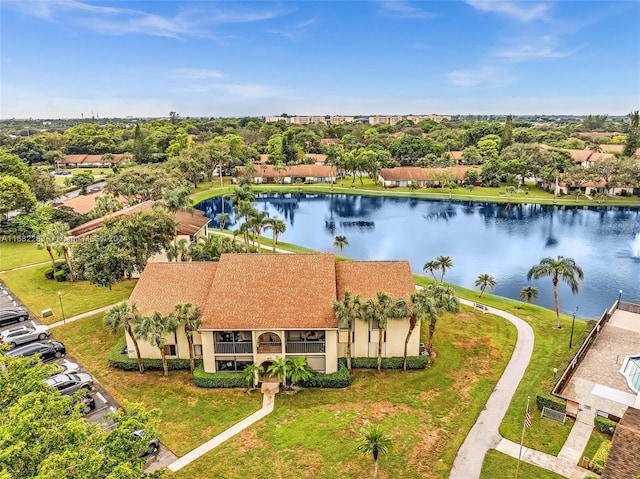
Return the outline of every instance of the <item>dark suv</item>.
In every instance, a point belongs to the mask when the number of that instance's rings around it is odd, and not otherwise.
[[[63,357],[66,353],[65,345],[57,341],[50,340],[48,341],[40,341],[21,346],[4,353],[8,356],[13,357],[24,357],[33,356],[39,353],[43,362],[46,362]]]
[[[3,326],[23,321],[29,320],[29,315],[27,311],[19,308],[13,308],[7,309],[0,310],[0,326]]]

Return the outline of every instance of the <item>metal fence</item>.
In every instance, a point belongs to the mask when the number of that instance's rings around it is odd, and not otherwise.
[[[286,346],[286,353],[325,353],[325,341],[287,341]]]
[[[248,354],[253,352],[252,342],[215,342],[215,354]]]

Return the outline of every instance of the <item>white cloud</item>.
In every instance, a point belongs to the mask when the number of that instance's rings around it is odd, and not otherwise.
[[[176,79],[191,80],[200,80],[219,79],[224,77],[224,75],[216,70],[212,70],[195,68],[177,68],[179,69],[174,69],[167,72],[166,76]]]
[[[508,46],[494,51],[493,55],[499,57],[518,62],[523,61],[541,59],[553,59],[564,58],[572,55],[578,50],[559,50],[555,39],[551,36],[545,34],[539,41],[533,42],[518,41],[514,42],[515,46]]]
[[[5,4],[23,14],[34,16],[51,21],[59,21],[77,25],[107,35],[141,34],[145,35],[178,38],[185,36],[197,36],[206,37],[212,35],[211,26],[219,24],[258,22],[275,18],[291,11],[278,7],[272,9],[250,10],[234,7],[225,10],[212,6],[206,2],[188,4],[191,9],[182,11],[172,16],[164,16],[127,8],[116,8],[92,5],[75,0],[4,0]]]
[[[417,7],[412,5],[408,2],[403,0],[381,0],[379,3],[381,13],[387,16],[398,18],[430,18],[434,16],[434,14],[423,10]]]
[[[514,79],[506,72],[499,68],[491,66],[486,66],[474,69],[461,69],[453,71],[447,74],[447,78],[452,85],[460,87],[475,87],[480,86],[493,88],[507,85],[513,83]]]
[[[481,0],[464,0],[467,4],[483,12],[487,12],[496,13],[511,17],[524,22],[528,22],[536,20],[545,19],[550,8],[549,3],[536,3],[520,1]]]

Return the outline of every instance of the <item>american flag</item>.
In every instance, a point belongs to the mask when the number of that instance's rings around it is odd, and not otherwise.
[[[525,418],[525,427],[531,427],[532,422],[531,421],[531,414],[529,406],[529,404],[527,404]]]

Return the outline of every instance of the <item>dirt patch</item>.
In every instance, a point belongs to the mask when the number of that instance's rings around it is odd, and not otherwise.
[[[443,451],[446,443],[446,433],[439,429],[425,428],[420,429],[416,434],[417,440],[410,453],[408,462],[416,465],[421,477],[428,477],[434,472],[426,467],[425,458],[436,457]]]

